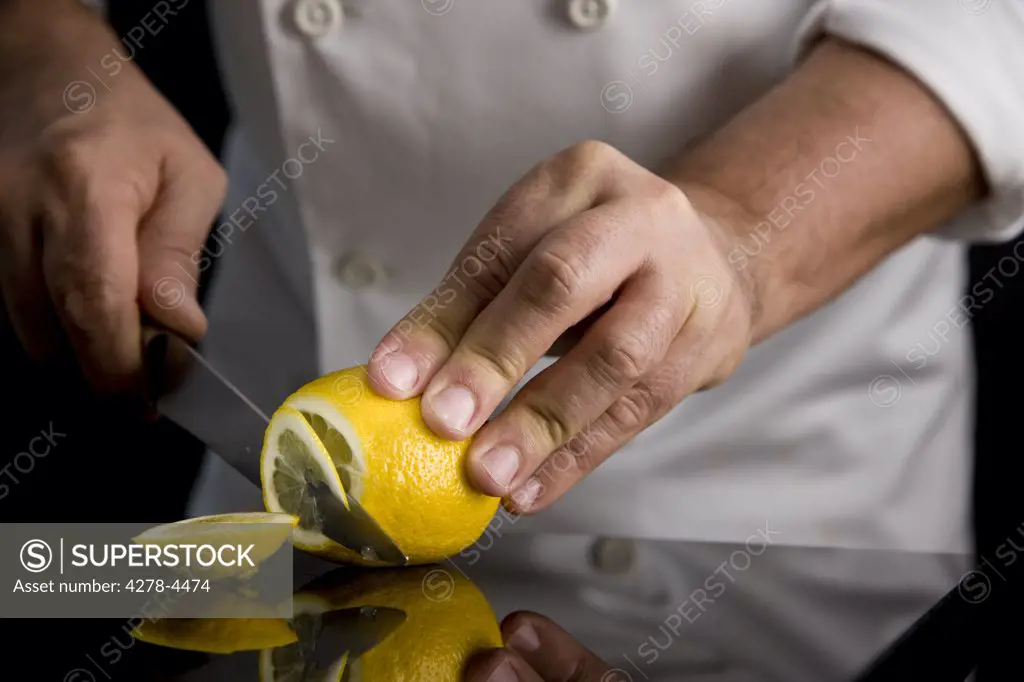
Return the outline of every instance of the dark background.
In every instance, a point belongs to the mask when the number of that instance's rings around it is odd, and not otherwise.
[[[45,458],[36,459],[27,474],[11,470],[20,480],[0,502],[0,521],[109,521],[127,519],[158,522],[179,519],[202,453],[199,444],[167,424],[144,424],[119,416],[118,412],[91,399],[71,373],[33,367],[7,336],[0,350],[0,375],[6,396],[0,450],[0,468],[25,447],[31,438],[50,427],[65,435]],[[1024,310],[1024,276],[1000,279],[1005,286],[973,318],[978,380],[974,521],[980,556],[988,557],[1024,523],[1024,496],[1020,491],[1018,388],[1024,379],[1024,368],[1018,358],[1024,343],[1019,311]],[[216,71],[204,3],[194,0],[156,36],[148,36],[134,58],[161,91],[177,106],[214,153],[219,153],[224,131],[230,116]],[[83,651],[94,651],[123,623],[97,621],[86,627],[70,622],[5,621],[3,628],[11,633],[2,640],[27,654],[31,648],[46,654],[32,657],[32,679],[49,670],[57,680],[78,664]],[[1004,600],[1001,615],[1011,624],[974,630],[959,645],[984,646],[988,668],[982,668],[981,679],[1005,679],[1004,670],[1019,670],[1012,659],[1013,636],[1022,631],[1014,600]],[[121,35],[136,26],[155,1],[111,0],[111,21]],[[1012,256],[1011,245],[974,248],[971,253],[972,283],[980,280],[1003,257]],[[74,640],[66,656],[55,655],[54,640]],[[119,667],[130,680],[130,656]]]

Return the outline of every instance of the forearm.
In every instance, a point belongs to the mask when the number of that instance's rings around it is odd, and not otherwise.
[[[0,0],[0,53],[4,58],[0,63],[0,77],[7,76],[25,67],[23,61],[31,57],[41,58],[46,51],[73,52],[99,38],[116,41],[116,37],[109,28],[101,15],[84,4],[82,0]]]
[[[966,138],[948,112],[919,83],[896,66],[855,47],[828,39],[813,50],[799,68],[786,80],[669,167],[664,175],[684,189],[694,206],[719,227],[728,249],[734,276],[747,288],[753,308],[753,342],[757,343],[838,295],[898,247],[932,229],[983,193],[982,174]]]
[[[89,77],[88,66],[95,65],[102,56],[120,45],[117,37],[100,15],[84,6],[80,0],[0,0],[0,123],[0,136],[9,135],[16,138],[24,132],[9,128],[12,119],[25,119],[25,110],[34,111],[44,115],[67,112],[63,99],[64,90],[75,80]]]

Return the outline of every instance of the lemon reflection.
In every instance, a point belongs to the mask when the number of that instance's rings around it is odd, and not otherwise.
[[[403,680],[428,680],[440,682],[461,680],[466,661],[478,650],[502,646],[498,621],[486,598],[471,581],[459,573],[431,565],[396,569],[340,569],[317,580],[294,593],[292,619],[194,619],[146,623],[137,630],[138,639],[167,647],[217,653],[258,650],[254,674],[261,682],[384,682]]]

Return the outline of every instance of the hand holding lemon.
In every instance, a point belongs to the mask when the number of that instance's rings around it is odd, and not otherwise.
[[[479,493],[468,480],[465,463],[470,440],[452,441],[437,437],[422,421],[419,398],[392,400],[378,396],[371,390],[365,367],[354,367],[317,378],[291,395],[273,415],[266,432],[261,459],[261,478],[266,509],[299,517],[292,539],[299,549],[340,562],[367,563],[354,548],[346,548],[325,536],[311,487],[323,483],[342,501],[355,499],[414,564],[432,563],[461,551],[478,539],[497,510],[499,499]]]

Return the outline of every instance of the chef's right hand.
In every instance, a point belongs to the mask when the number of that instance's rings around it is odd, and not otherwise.
[[[0,292],[18,339],[32,358],[44,362],[73,354],[90,384],[103,394],[133,394],[142,386],[140,321],[145,315],[193,340],[205,333],[206,319],[196,300],[197,254],[224,199],[226,173],[186,123],[134,65],[116,57],[129,53],[101,19],[77,0],[10,0],[0,3]],[[108,91],[92,74],[102,74]]]

